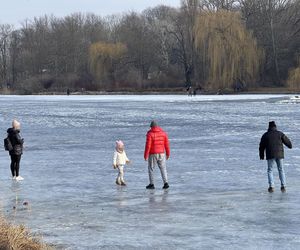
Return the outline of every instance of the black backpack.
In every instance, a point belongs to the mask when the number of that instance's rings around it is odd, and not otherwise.
[[[8,136],[4,139],[4,147],[6,151],[12,151],[13,150],[13,146]]]

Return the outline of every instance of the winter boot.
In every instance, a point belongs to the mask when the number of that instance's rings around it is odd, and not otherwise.
[[[269,193],[273,193],[274,192],[274,188],[273,187],[269,187],[268,190]]]
[[[284,193],[286,192],[286,190],[285,186],[281,186],[281,192]]]
[[[119,185],[121,185],[121,182],[119,178],[116,179],[116,184]]]
[[[154,184],[149,184],[147,187],[146,185],[146,189],[155,189]]]

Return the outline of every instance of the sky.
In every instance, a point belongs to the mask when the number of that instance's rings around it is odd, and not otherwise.
[[[27,19],[31,20],[35,17],[45,16],[45,14],[50,15],[52,14],[57,17],[63,17],[76,12],[87,13],[93,13],[101,16],[105,16],[114,14],[118,14],[130,11],[135,11],[140,12],[149,7],[154,7],[161,4],[174,7],[180,7],[180,0],[0,0],[0,24],[13,24],[16,28],[20,26],[22,22]]]

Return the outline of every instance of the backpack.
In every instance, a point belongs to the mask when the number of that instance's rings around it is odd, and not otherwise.
[[[4,139],[4,147],[6,151],[12,151],[13,150],[13,146],[8,136]]]

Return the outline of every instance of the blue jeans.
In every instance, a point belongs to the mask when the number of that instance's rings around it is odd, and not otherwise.
[[[286,184],[285,174],[283,166],[283,159],[273,158],[275,159],[271,159],[267,160],[268,166],[268,171],[267,169],[268,175],[268,179],[269,185],[270,187],[274,187],[273,169],[274,165],[275,167],[275,162],[277,165],[279,176],[279,178],[281,182],[281,186],[285,186]]]

